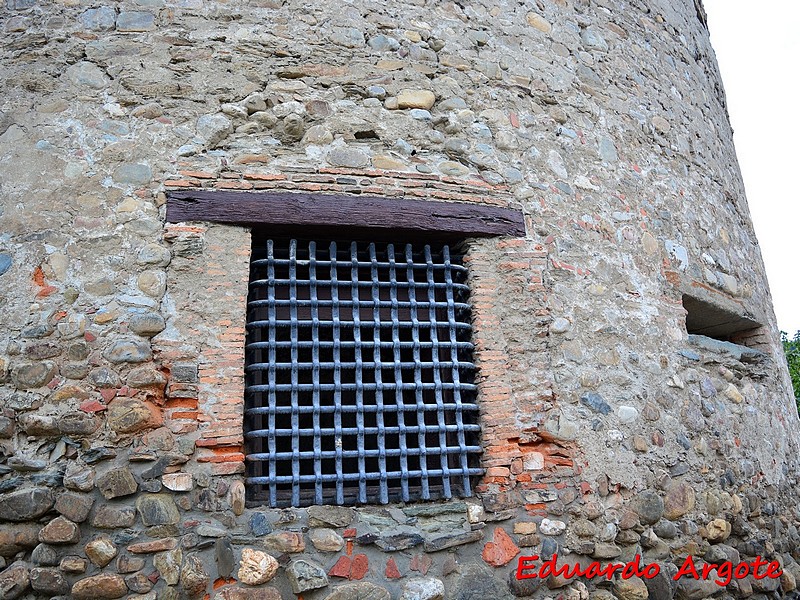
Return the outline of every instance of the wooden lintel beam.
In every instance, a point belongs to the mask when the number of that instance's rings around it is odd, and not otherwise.
[[[168,192],[167,222],[202,221],[248,225],[269,225],[293,227],[352,227],[388,231],[457,234],[463,236],[525,236],[523,212],[514,209],[476,204],[368,196],[333,195],[318,193],[270,192],[244,192],[192,190]]]

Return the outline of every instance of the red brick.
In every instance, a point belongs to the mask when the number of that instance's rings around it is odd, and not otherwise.
[[[350,572],[351,563],[351,559],[347,556],[341,556],[331,569],[328,571],[328,575],[332,577],[349,578]]]
[[[352,580],[360,580],[364,578],[369,568],[369,564],[368,557],[364,554],[358,554],[353,557],[349,577]]]
[[[419,572],[425,576],[432,565],[432,560],[430,556],[426,554],[417,554],[412,558],[409,569]]]
[[[179,170],[179,172],[182,176],[201,179],[209,179],[214,177],[214,174],[206,171],[197,171],[183,170]]]
[[[387,562],[384,575],[388,579],[398,579],[402,577],[402,576],[393,557],[390,557]]]
[[[520,553],[520,550],[507,533],[500,527],[496,527],[494,531],[493,541],[487,542],[482,553],[482,557],[486,563],[496,568],[507,564],[516,556]]]

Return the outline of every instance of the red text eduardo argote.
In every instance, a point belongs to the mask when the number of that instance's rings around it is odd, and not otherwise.
[[[555,576],[567,579],[579,577],[590,578],[605,578],[610,581],[617,572],[622,579],[628,579],[635,576],[646,579],[652,579],[662,571],[657,563],[642,565],[640,555],[636,555],[633,560],[623,563],[609,563],[604,566],[595,561],[585,566],[578,564],[557,564],[558,555],[554,554],[550,558],[540,561],[539,555],[519,556],[516,574],[517,579],[545,578]],[[695,563],[694,557],[688,556],[673,577],[676,581],[684,577],[699,579],[713,579],[717,585],[726,586],[734,579],[742,579],[751,574],[757,580],[768,578],[779,578],[782,574],[779,563],[775,561],[768,561],[761,557],[757,557],[751,561],[743,561],[735,564],[729,561],[718,563]]]

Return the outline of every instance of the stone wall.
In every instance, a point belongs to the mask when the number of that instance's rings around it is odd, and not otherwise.
[[[0,122],[0,598],[144,598],[469,599],[525,597],[672,598],[792,596],[800,569],[797,499],[798,422],[763,269],[735,157],[722,89],[700,3],[659,0],[495,2],[318,3],[287,1],[128,0],[105,4],[76,0],[5,0]],[[471,285],[485,471],[472,498],[405,505],[271,509],[247,503],[242,422],[245,310],[252,232],[246,226],[166,222],[167,194],[189,189],[361,194],[514,207],[525,214],[527,236],[465,240]],[[709,581],[516,579],[516,556],[533,554],[572,563],[628,561],[637,555],[668,573],[690,556],[711,562],[766,557],[785,566],[781,579],[744,579],[723,588]],[[759,325],[732,336],[737,344],[687,333],[684,294]]]

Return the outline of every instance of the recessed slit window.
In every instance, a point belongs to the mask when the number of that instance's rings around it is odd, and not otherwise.
[[[682,298],[683,305],[687,312],[686,319],[686,329],[689,334],[701,335],[722,341],[738,343],[744,333],[749,332],[760,327],[760,323],[746,316],[725,309],[719,306],[685,294]]]
[[[448,245],[349,241],[255,240],[252,254],[247,326],[245,431],[249,502],[278,506],[296,506],[422,500],[471,495],[471,478],[481,474],[478,415],[466,267]]]

